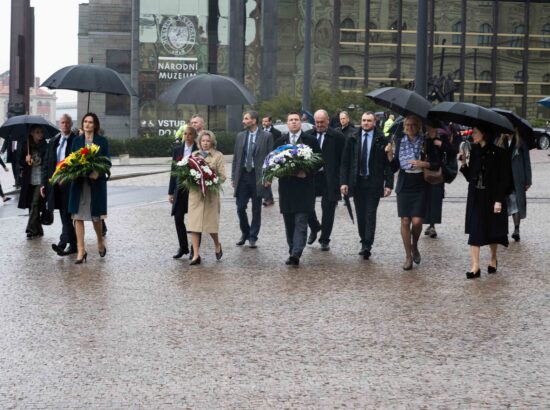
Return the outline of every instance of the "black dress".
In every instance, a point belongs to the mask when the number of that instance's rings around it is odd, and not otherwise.
[[[472,146],[469,165],[462,168],[461,171],[469,183],[466,210],[466,217],[465,232],[469,235],[468,244],[474,246],[482,246],[490,244],[500,244],[504,246],[508,246],[508,221],[506,203],[506,197],[510,189],[510,172],[511,166],[509,157],[505,150],[490,143],[482,147],[478,143]],[[494,203],[499,202],[503,205],[500,213],[494,213]]]

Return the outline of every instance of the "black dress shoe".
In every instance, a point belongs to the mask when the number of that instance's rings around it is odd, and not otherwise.
[[[263,201],[263,206],[267,207],[268,206],[274,205],[274,200],[272,199],[267,199]]]
[[[101,257],[105,257],[105,256],[107,252],[106,246],[105,245],[103,251],[97,251],[99,252],[99,256]]]
[[[496,263],[495,267],[494,267],[490,265],[489,264],[487,270],[489,274],[493,274],[497,273],[498,261],[496,261]]]
[[[298,266],[299,264],[299,258],[298,258],[294,256],[290,256],[286,261],[285,264],[291,266]]]
[[[193,248],[191,248],[189,254],[189,260],[192,260],[194,256],[194,253]]]
[[[174,260],[175,259],[178,259],[182,257],[184,255],[189,253],[189,250],[184,250],[186,249],[179,248],[176,254],[173,255]]]
[[[365,246],[363,246],[358,253],[360,255],[362,255],[369,249]]]
[[[418,253],[418,250],[416,254],[413,254],[412,259],[415,264],[420,264],[421,260],[421,256],[419,252]]]
[[[74,246],[69,246],[69,248],[63,252],[63,256],[74,254],[76,254],[78,251],[76,245]]]
[[[520,235],[518,231],[513,231],[515,232],[511,235],[514,240],[514,241],[519,242],[520,240]]]
[[[56,244],[52,244],[51,246],[54,251],[55,252],[56,252],[58,256],[63,256],[65,255],[64,246],[61,246]]]
[[[309,236],[308,235],[307,244],[309,244],[310,245],[314,243],[317,238],[318,232],[319,234],[320,229],[312,229]]]
[[[466,275],[467,279],[472,279],[477,278],[481,276],[481,272],[479,268],[476,272],[471,272],[473,271],[466,272]]]
[[[330,247],[328,243],[321,243],[321,250],[324,251],[329,251],[330,249]]]
[[[249,248],[257,248],[256,241],[257,240],[250,239],[249,242]]]
[[[193,265],[197,265],[201,263],[201,258],[199,255],[196,259],[192,260],[191,261],[189,265],[191,266]]]
[[[371,251],[369,250],[365,250],[362,255],[364,260],[368,260],[369,259],[371,255]]]
[[[246,237],[242,236],[241,237],[237,243],[236,241],[236,245],[238,246],[240,246],[244,245],[247,239]]]

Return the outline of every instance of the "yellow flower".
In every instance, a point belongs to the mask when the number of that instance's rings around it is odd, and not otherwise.
[[[94,154],[98,153],[100,149],[99,145],[93,144],[91,146],[91,152]]]

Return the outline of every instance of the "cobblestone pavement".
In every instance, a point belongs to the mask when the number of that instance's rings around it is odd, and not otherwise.
[[[108,256],[99,258],[88,226],[88,263],[76,266],[72,259],[55,256],[49,247],[59,236],[58,218],[41,239],[28,242],[21,233],[25,221],[19,217],[0,219],[2,251],[0,258],[0,408],[252,408],[547,408],[550,402],[550,277],[547,265],[550,216],[550,160],[543,151],[533,153],[535,180],[529,194],[528,217],[522,224],[522,241],[500,249],[498,274],[471,281],[464,279],[470,260],[463,230],[465,184],[461,176],[449,187],[438,239],[421,238],[422,263],[409,272],[402,271],[403,254],[394,196],[380,203],[376,242],[370,262],[359,259],[357,235],[344,207],[338,206],[331,252],[321,252],[318,245],[306,247],[300,268],[285,267],[285,243],[282,219],[276,206],[265,209],[257,250],[233,245],[239,236],[235,207],[228,187],[224,194],[220,235],[224,251],[223,260],[216,261],[211,240],[204,237],[203,265],[190,267],[187,260],[172,260],[177,242],[167,201],[109,210]],[[158,186],[167,183],[167,173],[109,182],[114,185]],[[487,263],[488,249],[482,249],[482,259]]]

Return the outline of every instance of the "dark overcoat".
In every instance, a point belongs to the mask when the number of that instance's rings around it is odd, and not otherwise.
[[[393,189],[394,179],[394,174],[390,166],[385,150],[388,140],[380,130],[375,128],[369,158],[369,175],[374,184],[379,187],[378,193],[381,198],[384,194],[384,188],[388,188]],[[361,158],[361,147],[362,129],[358,128],[355,133],[349,136],[346,140],[342,161],[340,175],[340,185],[348,185],[349,196],[353,196],[358,181],[359,169]]]
[[[313,211],[315,207],[315,171],[307,174],[305,178],[300,178],[293,176],[281,177],[279,180],[279,204],[281,213],[309,213]],[[316,138],[310,136],[302,132],[297,142],[299,144],[309,145],[316,154],[321,152]],[[275,148],[290,143],[289,134],[285,133],[280,139],[275,142]]]
[[[47,142],[43,138],[38,144],[34,144],[34,142],[30,142],[30,152],[27,146],[32,138],[31,136],[22,144],[18,143],[18,147],[20,144],[22,148],[17,150],[20,178],[20,184],[21,186],[18,204],[18,208],[23,209],[31,208],[32,197],[29,190],[30,189],[31,181],[32,166],[29,166],[26,162],[26,156],[28,151],[35,157],[34,153],[36,153],[40,159],[41,163],[43,163],[46,155],[47,147]]]
[[[340,131],[329,127],[325,132],[325,134],[321,150],[322,157],[324,162],[322,167],[325,172],[319,172],[315,175],[316,191],[316,196],[326,196],[329,201],[335,202],[341,200],[340,187],[340,171],[341,163],[345,142],[345,137]],[[317,139],[317,130],[314,128],[305,133],[316,139]]]
[[[46,194],[46,205],[48,210],[60,209],[60,202],[64,197],[66,201],[68,197],[69,184],[52,186],[49,181],[55,171],[57,163],[57,151],[60,142],[61,134],[57,134],[54,138],[50,139],[48,143],[46,154],[42,169],[42,184],[45,188]],[[65,148],[65,157],[69,155],[72,151],[72,144],[76,135],[72,131],[69,135]]]
[[[168,195],[174,195],[174,200],[171,211],[171,216],[174,216],[178,208],[183,208],[183,213],[187,213],[188,209],[188,200],[189,194],[188,190],[181,186],[180,187],[179,178],[171,174],[169,182]],[[172,161],[178,161],[182,159],[185,151],[185,142],[175,147],[173,151],[172,157]],[[192,152],[198,151],[198,146],[194,141],[192,148]],[[171,168],[174,169],[174,163]]]
[[[525,143],[520,140],[519,147],[515,146],[515,143],[508,152],[511,158],[511,162],[513,182],[514,189],[519,212],[521,220],[525,218],[527,213],[526,208],[526,194],[525,187],[532,184],[532,174],[529,149]]]
[[[470,229],[476,186],[480,172],[483,176],[483,184],[486,188],[488,200],[484,205],[484,209],[478,211],[487,219],[487,237],[494,238],[506,237],[508,233],[508,220],[506,202],[506,196],[511,192],[511,165],[509,157],[504,149],[489,143],[483,148],[478,144],[473,144],[470,156],[469,165],[462,167],[461,171],[468,182],[468,194],[466,208],[466,218],[465,230],[466,234],[470,234]],[[494,203],[499,201],[502,205],[502,211],[499,213],[494,213]]]
[[[94,217],[99,217],[107,214],[107,175],[101,173],[98,179],[94,180],[87,177],[91,192],[91,215]],[[82,178],[71,182],[69,190],[69,205],[68,209],[69,213],[74,214],[78,213],[80,200],[80,196],[84,180]],[[108,142],[105,137],[98,135],[94,135],[92,142],[100,147],[99,154],[110,158]],[[85,146],[85,135],[78,135],[73,141],[71,152],[77,151]]]

